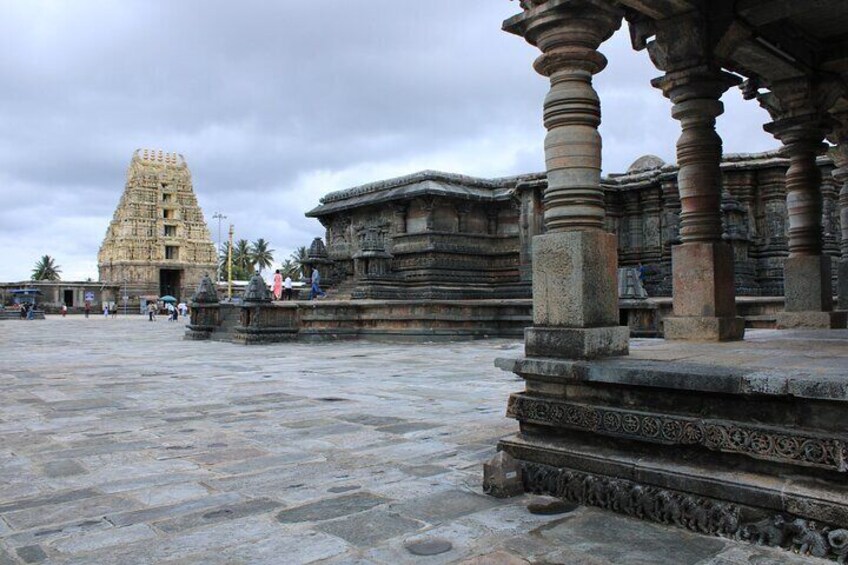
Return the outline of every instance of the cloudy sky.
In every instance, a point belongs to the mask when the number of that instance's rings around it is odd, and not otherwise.
[[[427,168],[490,177],[543,170],[541,106],[548,83],[531,70],[537,51],[518,38],[500,31],[501,21],[520,10],[516,2],[505,0],[295,0],[226,2],[211,0],[0,0],[0,252],[0,280],[27,280],[37,259],[45,253],[55,257],[65,280],[97,279],[96,254],[124,186],[126,169],[135,148],[148,147],[183,153],[193,174],[194,187],[215,240],[218,232],[212,213],[222,211],[235,226],[236,238],[269,239],[279,260],[324,231],[318,223],[303,216],[327,192]],[[594,81],[603,102],[604,172],[621,172],[640,155],[652,153],[672,162],[678,126],[670,117],[670,104],[647,82],[658,74],[645,54],[631,51],[625,27],[601,48],[611,63]],[[726,152],[759,151],[775,147],[775,143],[761,128],[768,115],[734,90],[725,95],[726,114],[718,120]]]

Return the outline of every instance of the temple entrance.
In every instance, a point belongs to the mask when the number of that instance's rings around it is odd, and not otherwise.
[[[65,305],[69,308],[74,306],[74,291],[69,289],[63,290],[63,301]]]
[[[160,269],[160,276],[159,295],[162,296],[170,295],[179,299],[180,286],[181,280],[181,270],[175,269]]]

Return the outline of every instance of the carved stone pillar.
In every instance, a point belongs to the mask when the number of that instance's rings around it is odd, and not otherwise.
[[[487,217],[487,234],[492,235],[496,235],[498,230],[498,219],[499,211],[496,207],[495,209],[488,209],[486,213]]]
[[[770,113],[774,121],[765,125],[764,129],[779,139],[790,162],[786,175],[786,199],[789,224],[789,255],[784,264],[784,312],[778,315],[777,328],[826,328],[844,326],[844,315],[833,315],[831,261],[822,251],[822,210],[821,173],[816,164],[816,157],[824,148],[823,142],[827,129],[827,122],[817,103],[815,87],[808,80],[800,79],[772,85],[772,92],[758,95],[758,100]]]
[[[425,231],[429,232],[433,231],[434,227],[434,213],[436,200],[432,197],[426,197],[422,199],[422,208],[425,213]]]
[[[468,233],[468,216],[472,208],[469,202],[461,202],[456,205],[457,223],[458,233]]]
[[[842,117],[840,126],[836,131],[835,139],[838,144],[833,151],[834,160],[837,167],[832,173],[834,178],[840,186],[838,205],[841,231],[840,258],[838,265],[838,274],[837,293],[839,310],[848,310],[848,112]]]
[[[393,212],[393,226],[395,234],[405,234],[407,230],[407,224],[406,226],[407,217],[408,203],[405,202],[401,203],[395,203],[392,208]]]
[[[722,240],[721,189],[721,168],[722,142],[715,130],[715,118],[723,112],[723,106],[719,99],[723,92],[739,82],[736,77],[704,65],[679,68],[666,61],[665,66],[672,69],[664,76],[652,81],[673,103],[672,116],[681,122],[682,133],[677,143],[678,185],[681,205],[680,226],[681,244],[672,248],[673,292],[674,315],[664,320],[665,339],[685,339],[722,341],[742,339],[744,332],[744,319],[736,317],[733,248]]]
[[[604,230],[604,195],[600,183],[601,158],[600,103],[592,84],[592,76],[605,68],[606,58],[596,50],[621,24],[623,11],[610,5],[577,0],[568,2],[537,2],[519,18],[508,21],[504,29],[522,36],[543,52],[533,65],[539,73],[550,78],[551,88],[544,102],[545,150],[548,185],[543,194],[545,234],[533,238],[533,327],[525,330],[525,351],[528,356],[586,359],[628,353],[628,329],[619,325],[616,271],[617,253],[615,237]]]

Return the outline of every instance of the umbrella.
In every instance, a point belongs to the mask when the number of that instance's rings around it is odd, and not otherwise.
[[[166,296],[163,296],[159,299],[163,302],[175,302],[177,301],[175,297],[168,295],[164,295]]]

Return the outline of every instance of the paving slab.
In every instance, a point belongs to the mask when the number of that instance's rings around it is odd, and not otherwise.
[[[0,565],[122,563],[230,564],[235,563],[422,564],[465,562],[471,564],[668,562],[669,554],[694,565],[720,565],[817,562],[778,551],[649,524],[582,507],[566,515],[542,516],[528,513],[529,495],[501,501],[481,494],[482,461],[492,454],[499,438],[516,432],[516,423],[504,417],[507,395],[524,387],[514,374],[495,368],[494,358],[521,355],[524,345],[518,340],[490,340],[444,344],[385,344],[366,342],[294,343],[255,347],[182,340],[183,325],[131,316],[114,319],[48,316],[43,322],[0,321]],[[659,340],[633,340],[633,358],[698,359],[707,349],[719,363],[804,365],[786,334],[750,332],[742,345],[674,348]],[[843,364],[846,334],[825,347],[813,368],[821,374]],[[420,543],[430,548],[434,539],[450,543],[450,549],[433,555],[412,555],[406,545]]]

